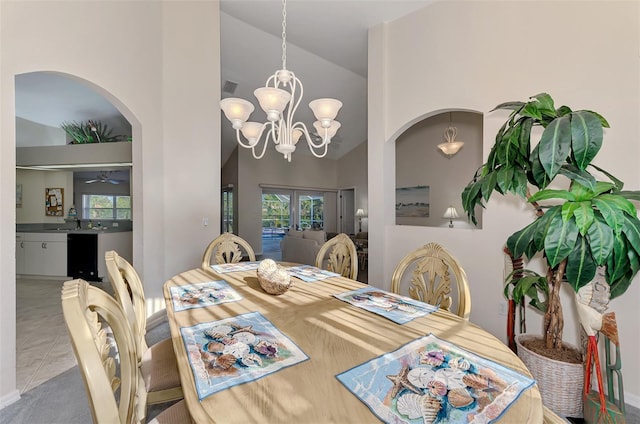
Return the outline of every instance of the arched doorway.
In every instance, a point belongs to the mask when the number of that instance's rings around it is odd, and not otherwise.
[[[53,72],[32,72],[15,76],[16,154],[16,186],[21,188],[22,197],[20,205],[16,207],[16,234],[44,234],[57,240],[56,245],[61,244],[66,248],[67,230],[77,236],[75,216],[70,216],[70,210],[73,205],[83,231],[87,231],[88,221],[100,217],[94,222],[104,228],[94,234],[96,241],[104,237],[113,238],[115,232],[130,232],[121,250],[133,252],[132,220],[136,202],[131,195],[134,191],[132,151],[134,132],[140,133],[140,126],[126,107],[111,94],[91,82],[72,75]],[[76,364],[67,336],[59,305],[60,285],[69,275],[66,263],[61,264],[63,256],[56,256],[53,268],[28,269],[20,265],[21,257],[26,265],[36,262],[22,256],[21,243],[16,243],[17,260],[16,269],[16,311],[17,389],[21,392],[28,390]],[[77,124],[81,127],[88,122],[97,127],[95,132],[89,128],[88,133],[99,139],[95,145],[78,146],[69,144],[70,136],[60,127],[65,123]],[[62,205],[52,207],[61,209],[50,216],[45,216],[43,190],[52,187],[61,188]],[[84,199],[92,196],[110,197],[114,200],[113,219],[109,219],[104,208],[83,207]],[[122,143],[106,143],[107,135],[121,134],[124,144],[128,144],[128,154],[121,158],[117,153],[104,153],[106,149]],[[128,215],[114,203],[116,199],[129,198]],[[40,340],[48,349],[38,349],[24,338]],[[66,250],[65,259],[77,255]],[[49,325],[41,329],[43,320]],[[101,175],[109,176],[105,180],[99,179]]]

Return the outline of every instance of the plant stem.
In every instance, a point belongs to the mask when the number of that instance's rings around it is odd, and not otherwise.
[[[544,337],[547,349],[562,349],[562,336],[564,323],[563,320],[562,307],[560,301],[560,289],[567,263],[567,258],[558,265],[556,270],[549,266],[547,272],[547,280],[550,287],[548,301],[548,306],[544,316]]]

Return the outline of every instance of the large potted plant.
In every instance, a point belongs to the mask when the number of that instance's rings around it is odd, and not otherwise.
[[[483,206],[495,191],[504,195],[511,193],[523,199],[531,205],[535,214],[535,220],[509,237],[506,244],[508,249],[515,258],[523,256],[530,260],[537,255],[541,255],[547,270],[543,276],[526,270],[509,282],[516,297],[531,296],[533,305],[544,311],[542,338],[536,353],[557,360],[564,358],[563,333],[564,322],[560,297],[561,284],[568,283],[576,292],[593,280],[598,267],[603,268],[612,299],[625,292],[640,267],[640,225],[635,206],[629,200],[640,200],[638,192],[623,191],[623,182],[592,163],[603,143],[603,128],[609,128],[608,122],[598,113],[586,110],[574,111],[566,106],[556,108],[550,95],[543,93],[530,98],[528,102],[509,102],[498,105],[494,110],[511,110],[510,116],[499,131],[486,163],[482,165],[462,193],[463,208],[472,222],[476,223],[475,212],[477,205]],[[532,131],[538,140],[532,140]],[[543,401],[546,395],[542,386]],[[541,292],[543,299],[536,298]]]

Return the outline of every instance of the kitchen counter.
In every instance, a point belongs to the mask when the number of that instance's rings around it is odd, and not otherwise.
[[[91,229],[84,228],[79,230],[73,229],[58,228],[34,229],[33,228],[27,229],[16,229],[16,233],[57,233],[80,234],[100,234],[109,233],[130,232],[133,230],[129,228],[121,228],[103,227],[99,229],[95,228]]]

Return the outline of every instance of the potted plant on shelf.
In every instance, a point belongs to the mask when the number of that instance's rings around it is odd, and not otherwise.
[[[112,135],[113,130],[108,128],[106,124],[104,124],[99,121],[93,121],[90,120],[78,122],[74,121],[61,123],[61,127],[67,134],[71,140],[68,144],[81,144],[100,143],[124,141],[131,141],[131,138],[123,135]]]
[[[486,163],[480,167],[461,195],[463,207],[472,223],[476,224],[475,209],[478,205],[483,207],[494,191],[504,195],[512,193],[529,203],[535,212],[534,221],[508,238],[506,245],[513,257],[525,256],[529,260],[541,252],[547,270],[543,276],[527,270],[520,272],[508,282],[516,301],[526,295],[532,297],[532,304],[544,312],[541,346],[536,353],[545,357],[561,360],[567,347],[562,341],[564,323],[559,288],[566,281],[576,293],[593,280],[598,266],[603,270],[612,298],[622,295],[627,289],[640,267],[640,226],[635,207],[629,200],[640,200],[640,192],[623,191],[623,182],[592,163],[603,143],[603,128],[609,128],[608,122],[598,113],[586,110],[574,111],[565,105],[556,109],[551,95],[543,93],[530,98],[528,102],[509,102],[498,105],[494,110],[511,110],[510,116],[499,131]],[[538,142],[534,143],[531,138],[534,127],[542,127]],[[579,395],[581,400],[582,385],[580,380]],[[595,175],[608,180],[600,182]],[[544,388],[540,389],[546,404]],[[531,370],[540,385],[540,378]],[[557,412],[563,415],[576,416],[569,413]],[[545,374],[553,373],[549,367]],[[553,391],[566,390],[554,387]]]

